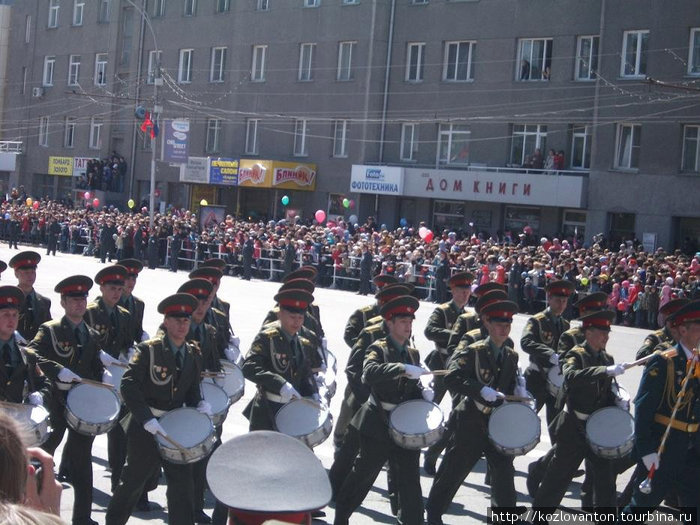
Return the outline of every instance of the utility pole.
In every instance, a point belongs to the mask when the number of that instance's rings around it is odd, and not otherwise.
[[[152,139],[151,158],[150,183],[149,210],[149,230],[152,230],[154,226],[155,202],[156,180],[156,170],[158,134]],[[152,113],[153,129],[161,129],[158,123],[160,114],[163,112],[163,107],[159,104],[158,93],[158,89],[163,83],[160,66],[160,53],[156,52],[156,62],[154,70],[154,74],[153,85],[154,89],[153,96],[153,109]]]

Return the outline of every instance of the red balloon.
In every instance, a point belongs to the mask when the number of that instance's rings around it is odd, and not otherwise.
[[[93,207],[97,208],[98,207],[99,207],[100,202],[98,198],[96,198],[92,201]]]
[[[429,243],[433,240],[434,236],[434,233],[431,231],[427,231],[429,232],[425,235],[424,240],[425,242]]]

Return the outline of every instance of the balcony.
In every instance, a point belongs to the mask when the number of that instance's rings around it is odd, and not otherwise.
[[[22,151],[23,141],[0,141],[0,152],[22,154],[23,150]]]

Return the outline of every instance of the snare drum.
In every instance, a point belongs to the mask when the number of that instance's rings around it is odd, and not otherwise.
[[[88,436],[95,436],[109,432],[118,422],[118,418],[121,406],[121,401],[114,389],[90,384],[84,383],[73,386],[68,393],[66,401],[65,417],[69,426],[78,433]]]
[[[389,418],[389,433],[396,444],[405,449],[416,450],[430,446],[437,442],[443,434],[445,429],[444,416],[441,409],[437,404],[420,399],[416,399],[401,403],[391,411]]]
[[[634,443],[634,419],[627,411],[615,406],[610,406],[595,411],[586,421],[586,440],[594,453],[600,457],[610,459],[622,458],[632,451]]]
[[[28,404],[13,404],[11,408],[2,407],[0,410],[5,410],[26,430],[30,440],[27,446],[38,446],[44,443],[48,437],[49,433],[48,429],[49,413],[43,406],[35,406]]]
[[[231,401],[224,389],[214,383],[206,382],[201,383],[202,398],[210,404],[213,414],[211,418],[213,425],[217,426],[223,423],[227,416],[228,411],[231,405]]]
[[[163,459],[178,464],[188,464],[196,462],[208,456],[214,448],[216,440],[213,423],[209,417],[193,408],[187,407],[181,407],[164,414],[158,421],[171,439],[183,446],[182,450],[176,447],[161,436],[156,434],[159,451]]]
[[[320,405],[312,399],[294,399],[279,409],[275,417],[275,425],[278,431],[298,439],[311,448],[319,445],[325,441],[331,434],[333,421],[329,409]]]
[[[224,377],[215,377],[214,382],[224,390],[231,400],[231,405],[240,400],[244,394],[245,380],[242,372],[240,368],[232,362],[225,360],[221,360],[220,362],[222,366]]]
[[[555,398],[557,397],[563,385],[564,379],[559,366],[553,366],[548,369],[547,375],[547,382],[546,387],[548,392]]]
[[[488,426],[488,433],[489,439],[495,448],[504,455],[513,456],[524,455],[536,447],[540,440],[540,420],[535,411],[526,404],[520,403],[505,403],[493,410],[490,416]]]

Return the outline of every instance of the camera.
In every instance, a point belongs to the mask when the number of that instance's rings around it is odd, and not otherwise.
[[[40,493],[42,488],[43,480],[43,466],[40,460],[36,458],[30,458],[29,462],[35,469],[35,473],[34,475],[36,479],[37,488],[37,492]]]

